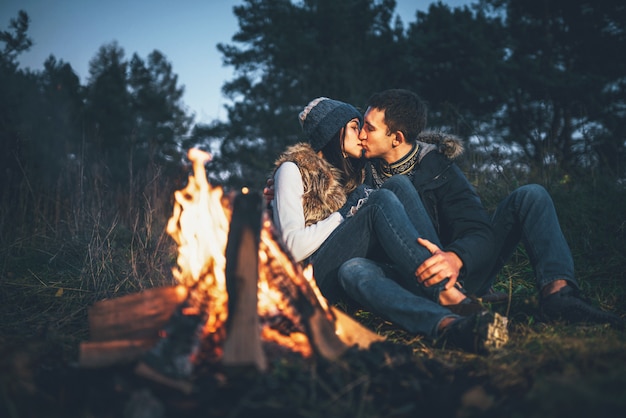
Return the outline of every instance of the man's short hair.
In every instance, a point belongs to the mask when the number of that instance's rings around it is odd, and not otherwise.
[[[373,94],[368,101],[367,106],[373,108],[384,111],[385,118],[385,122],[391,132],[401,131],[408,142],[413,143],[421,132],[425,129],[427,121],[427,107],[425,102],[416,94],[411,91],[404,89],[389,89]]]

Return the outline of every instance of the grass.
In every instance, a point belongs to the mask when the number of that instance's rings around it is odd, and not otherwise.
[[[35,416],[72,417],[144,416],[131,412],[136,408],[152,411],[152,416],[192,416],[387,417],[432,416],[551,417],[622,416],[626,406],[626,333],[603,326],[548,324],[539,322],[532,270],[521,247],[500,275],[495,288],[509,294],[509,301],[491,308],[510,317],[511,341],[503,350],[488,356],[477,356],[454,350],[433,349],[425,339],[405,332],[367,311],[356,312],[357,320],[388,338],[368,352],[350,352],[339,362],[303,362],[296,359],[276,360],[267,374],[222,370],[199,380],[202,393],[188,397],[142,382],[127,367],[93,371],[73,369],[79,343],[88,339],[87,308],[96,301],[171,283],[176,247],[163,230],[172,210],[169,201],[173,188],[151,180],[152,187],[141,190],[133,207],[120,211],[104,203],[118,200],[114,194],[96,199],[75,196],[39,195],[29,189],[10,202],[4,196],[0,224],[0,295],[0,415],[11,417]],[[587,183],[558,182],[547,186],[554,198],[564,232],[572,249],[581,287],[592,303],[622,316],[626,315],[626,225],[626,190],[597,180]],[[490,208],[513,184],[482,178],[478,185],[486,205]]]

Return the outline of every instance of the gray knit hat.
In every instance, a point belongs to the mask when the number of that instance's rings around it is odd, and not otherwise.
[[[299,120],[302,127],[305,138],[316,152],[320,150],[329,143],[333,136],[351,120],[358,117],[360,127],[363,123],[363,116],[353,105],[324,97],[319,97],[310,102],[299,115]]]

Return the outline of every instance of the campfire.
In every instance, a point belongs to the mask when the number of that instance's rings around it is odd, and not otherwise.
[[[178,245],[177,267],[172,270],[177,286],[157,288],[96,303],[89,310],[90,341],[81,342],[79,360],[80,367],[95,368],[124,363],[134,364],[136,374],[187,391],[191,390],[194,373],[200,364],[227,366],[252,366],[261,372],[267,370],[273,357],[289,354],[309,359],[319,356],[335,361],[350,347],[368,348],[371,343],[382,339],[339,310],[329,305],[317,287],[310,268],[303,270],[283,246],[263,206],[263,197],[244,188],[240,193],[225,194],[221,187],[213,187],[207,180],[204,167],[211,155],[193,148],[187,154],[193,165],[193,172],[185,188],[176,192],[173,214],[167,225],[167,232]]]

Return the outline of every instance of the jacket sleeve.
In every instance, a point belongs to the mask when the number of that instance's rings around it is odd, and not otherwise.
[[[452,251],[460,257],[464,264],[461,274],[462,278],[470,277],[481,279],[488,279],[484,277],[477,277],[488,273],[497,256],[495,249],[495,238],[491,222],[487,212],[475,190],[456,164],[451,164],[447,170],[434,182],[441,181],[441,186],[433,190],[436,197],[436,209],[440,231],[440,237],[445,251]]]
[[[297,262],[304,260],[316,251],[341,222],[343,222],[343,217],[337,212],[332,213],[329,217],[310,226],[305,226],[305,218],[302,204],[304,192],[302,178],[298,166],[291,162],[283,162],[276,171],[274,177],[274,187],[275,191],[273,205],[273,217],[275,225],[286,246],[291,252]]]

